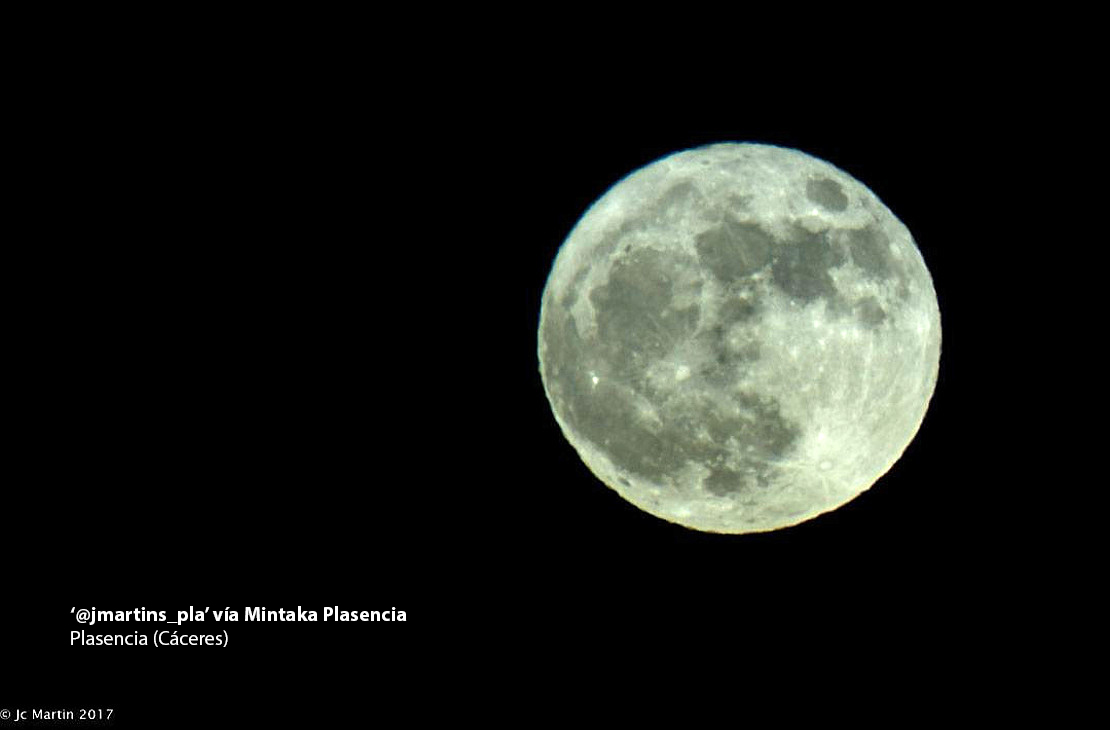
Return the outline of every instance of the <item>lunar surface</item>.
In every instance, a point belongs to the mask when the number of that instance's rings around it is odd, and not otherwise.
[[[790,526],[841,506],[874,484],[896,462],[921,425],[936,383],[941,338],[939,310],[930,274],[908,230],[868,188],[831,164],[794,150],[766,145],[728,143],[681,151],[637,170],[608,190],[579,220],[558,252],[542,297],[538,350],[543,385],[558,424],[589,470],[628,501],[653,515],[698,530],[725,533],[759,532]]]

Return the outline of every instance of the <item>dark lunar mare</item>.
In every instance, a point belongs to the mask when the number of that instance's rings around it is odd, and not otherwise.
[[[664,484],[692,461],[711,469],[705,485],[714,495],[737,494],[743,503],[745,491],[771,486],[776,470],[773,461],[786,457],[799,441],[800,429],[783,418],[777,401],[761,395],[728,393],[723,387],[736,381],[736,364],[758,357],[758,352],[734,353],[721,341],[728,326],[756,316],[756,305],[737,298],[726,300],[708,337],[719,366],[697,375],[671,391],[654,388],[646,378],[647,367],[687,343],[697,330],[701,315],[697,305],[675,309],[673,286],[680,271],[688,271],[694,262],[678,254],[645,248],[630,252],[613,263],[608,282],[588,293],[597,316],[597,335],[581,336],[570,310],[580,294],[581,279],[575,278],[565,297],[546,300],[543,327],[545,381],[559,415],[578,436],[594,444],[620,468],[653,484]],[[637,399],[645,399],[656,408],[662,423],[652,424],[638,416]],[[725,464],[736,443],[740,445],[739,466]],[[761,245],[757,232],[741,227],[738,233]],[[739,405],[739,414],[729,412],[721,403]]]
[[[826,209],[835,212],[840,212],[847,209],[849,200],[838,183],[825,177],[807,181],[806,188],[806,195],[809,200]]]
[[[788,297],[802,304],[810,304],[820,299],[825,301],[830,314],[837,316],[852,316],[869,328],[880,326],[889,315],[873,296],[850,302],[837,289],[829,270],[850,260],[868,277],[877,281],[896,280],[898,295],[904,299],[908,296],[904,267],[891,255],[889,238],[874,224],[857,229],[846,229],[846,243],[834,239],[831,231],[812,232],[799,225],[791,226],[783,238],[777,238],[757,224],[739,222],[726,215],[721,224],[698,235],[695,242],[699,262],[728,291],[740,291],[753,274],[769,269],[773,284]]]

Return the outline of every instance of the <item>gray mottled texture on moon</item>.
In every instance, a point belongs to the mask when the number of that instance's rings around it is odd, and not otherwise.
[[[695,529],[728,533],[764,531],[791,525],[840,506],[871,486],[898,459],[920,426],[936,383],[940,350],[940,317],[931,278],[910,233],[866,187],[839,169],[795,150],[757,144],[720,144],[680,152],[643,167],[616,184],[582,216],[559,251],[543,295],[539,334],[540,372],[558,425],[590,469],[606,484],[649,513]]]

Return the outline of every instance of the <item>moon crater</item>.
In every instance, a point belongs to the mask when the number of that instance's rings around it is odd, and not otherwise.
[[[890,469],[918,429],[935,385],[940,345],[939,312],[929,273],[908,231],[866,187],[835,167],[797,151],[763,145],[725,143],[678,153],[640,169],[610,189],[577,223],[556,258],[541,304],[539,351],[541,377],[556,420],[587,466],[608,486],[651,514],[697,529],[733,533],[777,529],[845,504]]]

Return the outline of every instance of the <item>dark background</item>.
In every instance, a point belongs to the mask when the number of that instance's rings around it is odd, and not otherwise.
[[[981,656],[1000,663],[1017,652],[1008,611],[1037,556],[1039,533],[1011,516],[1038,467],[1002,470],[1027,443],[1012,393],[1043,356],[1015,345],[1015,331],[1038,320],[1033,302],[1002,308],[1039,240],[1026,217],[1028,156],[1015,163],[1038,106],[1012,87],[921,75],[921,84],[874,86],[861,96],[713,92],[684,77],[636,87],[632,73],[591,86],[574,73],[494,78],[485,65],[409,81],[381,71],[354,85],[328,77],[203,75],[171,64],[152,76],[89,74],[68,66],[26,111],[18,150],[31,161],[19,177],[10,322],[21,412],[11,447],[18,456],[4,516],[6,663],[29,687],[10,706],[117,707],[117,724],[156,726],[217,712],[242,719],[395,712],[417,719],[442,712],[490,711],[513,699],[553,708],[549,687],[605,687],[641,670],[663,685],[697,671],[699,657],[725,657],[733,690],[748,686],[738,660],[795,678],[822,663],[866,665],[868,674],[942,664],[959,678]],[[542,287],[558,247],[585,208],[625,174],[673,151],[717,141],[752,141],[794,147],[828,161],[867,184],[912,232],[935,281],[944,326],[940,378],[927,418],[903,457],[875,487],[833,513],[775,533],[741,536],[707,535],[659,520],[626,503],[591,475],[559,431],[540,385],[535,339]],[[297,607],[406,610],[409,621],[397,624],[228,624],[230,648],[69,647],[70,608]]]

